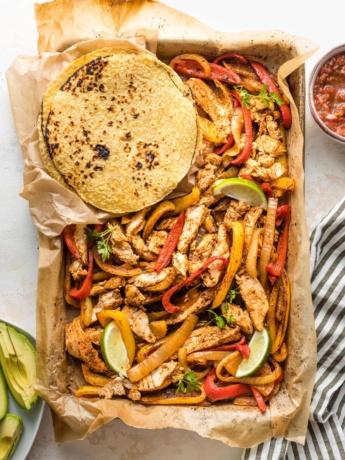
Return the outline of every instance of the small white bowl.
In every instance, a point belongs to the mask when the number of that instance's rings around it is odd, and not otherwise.
[[[334,57],[340,54],[345,54],[345,44],[335,47],[321,57],[312,70],[309,81],[308,90],[308,103],[311,114],[313,118],[319,127],[330,137],[341,144],[345,145],[345,136],[340,135],[328,127],[321,118],[315,106],[314,97],[314,88],[317,77],[325,63]],[[344,76],[344,92],[345,90],[345,74]],[[343,118],[345,119],[345,113]]]

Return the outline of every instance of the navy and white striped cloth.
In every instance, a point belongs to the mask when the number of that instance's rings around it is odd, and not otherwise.
[[[290,442],[283,438],[272,439],[252,448],[245,450],[241,460],[329,460],[345,460],[345,196],[320,223],[314,230],[311,236],[311,285],[317,335],[318,362],[315,385],[310,409],[308,429],[305,445]]]

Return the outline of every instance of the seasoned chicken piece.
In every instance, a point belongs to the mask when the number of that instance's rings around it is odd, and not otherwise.
[[[133,235],[130,239],[132,245],[135,253],[142,259],[146,261],[153,261],[157,259],[157,254],[154,253],[150,251],[147,245],[143,239],[138,235]]]
[[[223,197],[219,202],[213,209],[212,207],[212,211],[217,212],[225,212],[228,208],[230,204],[231,199],[228,197]]]
[[[80,258],[83,264],[87,266],[88,264],[88,249],[86,240],[86,236],[84,230],[87,226],[80,224],[76,224],[74,228],[74,238],[76,245],[77,250],[80,256]]]
[[[128,398],[134,401],[139,401],[141,398],[141,394],[139,390],[135,388],[131,388],[133,389],[130,389],[127,395]]]
[[[277,139],[284,143],[284,136],[283,132],[279,127],[279,123],[272,116],[268,115],[266,118],[266,128],[267,132],[272,138]]]
[[[227,234],[227,230],[225,224],[220,224],[218,231],[216,243],[214,249],[209,257],[220,256],[226,258],[228,261],[230,254],[230,245],[229,238]],[[222,261],[218,260],[213,262],[202,275],[203,283],[208,287],[214,287],[218,282],[221,276],[225,269],[220,269],[223,263]]]
[[[267,296],[265,290],[257,278],[251,278],[248,274],[244,274],[241,276],[236,275],[236,280],[239,286],[240,293],[248,311],[253,323],[255,329],[262,332],[264,325],[264,321],[269,308],[269,304]]]
[[[242,201],[231,200],[228,208],[225,215],[224,222],[225,225],[228,230],[230,230],[230,226],[231,222],[236,221],[240,221],[242,220],[242,216],[250,209],[250,205],[246,202]]]
[[[214,249],[217,241],[217,235],[215,234],[207,233],[203,235],[203,236],[198,246],[194,250],[191,262],[189,264],[189,273],[191,274],[198,270],[207,260],[210,256]]]
[[[140,306],[144,305],[145,297],[136,286],[129,284],[127,284],[125,288],[125,298],[126,304],[133,306]]]
[[[139,391],[144,392],[153,391],[161,389],[166,387],[172,382],[174,377],[179,374],[184,374],[183,369],[178,362],[174,361],[170,361],[162,364],[150,374],[139,381],[137,385]]]
[[[76,259],[70,264],[69,268],[69,272],[70,272],[72,277],[75,281],[79,281],[83,279],[86,276],[87,272],[87,267],[82,263],[81,259]]]
[[[133,253],[133,250],[126,235],[124,233],[120,224],[115,220],[107,223],[107,228],[114,228],[110,236],[109,243],[113,254],[114,254],[122,261],[131,265],[137,265],[138,256]]]
[[[205,219],[210,213],[209,209],[206,206],[197,204],[196,206],[187,209],[186,214],[185,224],[181,235],[178,242],[177,249],[183,253],[187,253],[190,245],[195,239],[199,230],[199,228],[203,223]]]
[[[251,175],[255,178],[259,178],[265,182],[269,182],[282,176],[288,172],[286,168],[282,163],[276,162],[270,167],[264,167],[260,162],[253,158],[249,158],[242,169],[240,171],[240,175],[244,174],[247,175]]]
[[[257,137],[255,141],[256,147],[258,151],[268,154],[274,157],[277,157],[283,154],[287,151],[283,143],[276,139],[268,135],[262,135],[258,137]]]
[[[100,342],[103,331],[103,328],[99,327],[87,327],[84,331],[89,337],[91,341],[94,345],[100,346]]]
[[[102,397],[106,399],[112,399],[113,396],[125,396],[126,394],[126,390],[123,383],[123,379],[120,377],[114,377],[116,378],[112,378],[105,386],[104,385],[100,391],[100,397]]]
[[[148,250],[158,255],[160,252],[165,243],[168,236],[168,232],[166,231],[159,231],[153,230],[148,237],[146,241],[146,243]]]
[[[192,289],[185,294],[176,304],[181,307],[181,310],[177,313],[170,316],[167,320],[167,325],[176,324],[183,321],[191,314],[198,314],[206,309],[210,305],[213,300],[215,293],[213,289],[202,289],[201,290],[199,286]]]
[[[126,281],[124,277],[117,276],[113,276],[107,280],[102,281],[98,283],[92,285],[89,295],[89,296],[93,296],[103,294],[107,292],[108,290],[113,289],[118,289],[126,285]]]
[[[222,156],[214,154],[210,154],[205,157],[204,167],[197,172],[196,179],[198,188],[203,191],[210,187],[216,180],[218,175],[223,172],[224,168],[222,164],[221,157]]]
[[[149,319],[146,313],[139,308],[125,305],[122,310],[122,311],[126,316],[130,325],[131,330],[138,336],[147,342],[151,343],[155,343],[157,339],[150,329],[149,323]]]
[[[86,363],[90,369],[97,373],[109,373],[110,370],[103,360],[101,360],[96,349],[93,346],[89,336],[83,329],[81,325],[80,317],[77,317],[70,323],[65,326],[65,341],[66,351],[72,356]]]
[[[185,83],[192,90],[193,97],[196,103],[211,119],[212,123],[204,117],[200,117],[200,120],[203,134],[205,138],[213,142],[217,142],[219,144],[225,143],[230,133],[230,112],[227,107],[211,88],[209,85],[202,80],[197,78],[191,78]],[[209,137],[209,131],[211,131],[211,137]],[[208,127],[207,125],[212,125]]]
[[[203,161],[202,159],[205,159],[208,154],[213,153],[215,147],[214,143],[204,138],[202,138],[202,142],[200,150],[200,160],[202,165]],[[199,167],[199,162],[198,163],[199,158],[197,158],[196,161],[197,162]]]
[[[152,272],[146,272],[128,279],[128,283],[145,290],[152,291],[162,291],[168,288],[172,283],[176,277],[177,274],[175,269],[172,267],[166,267],[158,273],[154,271]]]
[[[146,222],[145,217],[150,208],[151,207],[147,207],[142,210],[136,213],[131,217],[131,221],[126,225],[126,235],[129,239],[134,235],[138,234],[144,227]]]
[[[166,218],[161,220],[155,225],[155,229],[160,231],[161,230],[171,230],[172,226],[173,227],[177,220],[177,217],[173,217],[169,218]]]
[[[262,214],[263,210],[260,206],[255,206],[250,209],[246,214],[243,220],[244,230],[244,242],[246,251],[248,251],[250,244],[253,231],[258,221]]]
[[[223,304],[221,308],[223,316],[227,318],[232,320],[234,324],[240,328],[245,334],[253,334],[253,325],[247,310],[244,310],[240,307],[234,304],[228,303]]]
[[[96,308],[100,310],[116,309],[122,305],[124,300],[119,289],[114,289],[114,290],[106,292],[106,293],[99,296],[97,304],[95,307]]]
[[[187,255],[182,253],[178,251],[175,251],[172,256],[172,260],[171,262],[173,267],[176,271],[178,275],[181,275],[186,278],[188,269],[189,263],[187,256]]]
[[[221,329],[217,326],[207,326],[196,329],[191,333],[189,337],[186,341],[183,346],[187,349],[187,354],[191,353],[195,351],[202,350],[224,344],[226,343],[235,342],[239,340],[241,336],[239,329],[237,326],[233,328],[226,325]]]

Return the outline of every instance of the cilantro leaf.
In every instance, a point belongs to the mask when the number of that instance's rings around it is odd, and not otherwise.
[[[86,242],[96,242],[98,252],[101,256],[103,261],[108,260],[112,253],[111,248],[109,244],[109,240],[113,231],[116,227],[116,225],[109,228],[100,233],[96,230],[93,230],[87,227],[83,229],[86,236]]]
[[[234,88],[239,94],[241,98],[242,102],[242,106],[246,107],[248,110],[250,107],[250,95],[248,91],[242,86],[234,86]]]
[[[276,103],[276,104],[280,106],[285,104],[284,100],[281,98],[279,94],[275,92],[271,92],[270,95],[271,100]]]
[[[267,84],[264,84],[261,89],[260,93],[259,93],[258,97],[262,98],[263,101],[267,108],[269,108],[270,95],[269,94],[267,90],[268,86]]]
[[[207,325],[213,322],[215,322],[217,326],[221,329],[223,329],[226,324],[226,322],[223,315],[218,315],[215,311],[211,310],[207,310],[208,312],[213,314],[214,316],[207,324]]]
[[[239,292],[238,288],[230,290],[229,290],[225,298],[225,302],[229,303],[231,304],[236,297]]]
[[[202,386],[202,383],[197,380],[198,378],[196,373],[192,371],[190,371],[184,374],[185,375],[178,376],[178,381],[177,388],[175,394],[182,393],[189,393],[195,391],[200,391],[200,387]]]

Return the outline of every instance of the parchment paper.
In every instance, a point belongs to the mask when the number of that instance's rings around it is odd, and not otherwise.
[[[282,437],[303,444],[307,428],[309,408],[316,368],[316,346],[310,285],[309,260],[309,242],[305,218],[303,187],[303,137],[299,122],[299,114],[284,79],[298,68],[317,50],[308,40],[278,31],[257,32],[252,31],[235,34],[223,33],[212,29],[192,18],[155,1],[136,0],[131,2],[120,2],[93,0],[57,0],[34,7],[39,36],[37,56],[22,56],[17,58],[6,73],[14,120],[23,155],[24,167],[24,180],[21,196],[28,200],[31,214],[39,235],[39,257],[37,299],[37,345],[38,369],[37,392],[50,406],[53,414],[56,443],[85,438],[106,422],[118,417],[131,426],[151,429],[172,428],[187,429],[236,447],[251,447],[271,437]],[[70,62],[81,55],[109,44],[124,47],[137,47],[144,52],[157,52],[158,57],[167,62],[174,56],[183,52],[196,52],[211,57],[223,51],[235,51],[267,58],[267,63],[272,70],[279,69],[279,79],[291,101],[293,121],[288,137],[290,175],[296,179],[296,189],[291,196],[292,214],[288,262],[288,272],[292,289],[292,303],[288,334],[289,355],[286,363],[285,382],[277,397],[272,400],[268,411],[263,415],[255,408],[234,406],[230,404],[217,404],[211,407],[145,406],[126,400],[76,399],[72,392],[83,382],[79,368],[71,358],[67,357],[64,348],[64,325],[79,312],[65,305],[63,298],[63,281],[64,265],[61,232],[65,225],[71,223],[99,223],[111,215],[86,205],[73,193],[65,189],[49,176],[39,154],[38,145],[37,120],[42,98],[51,79]],[[187,177],[184,190],[192,183],[191,177]]]

